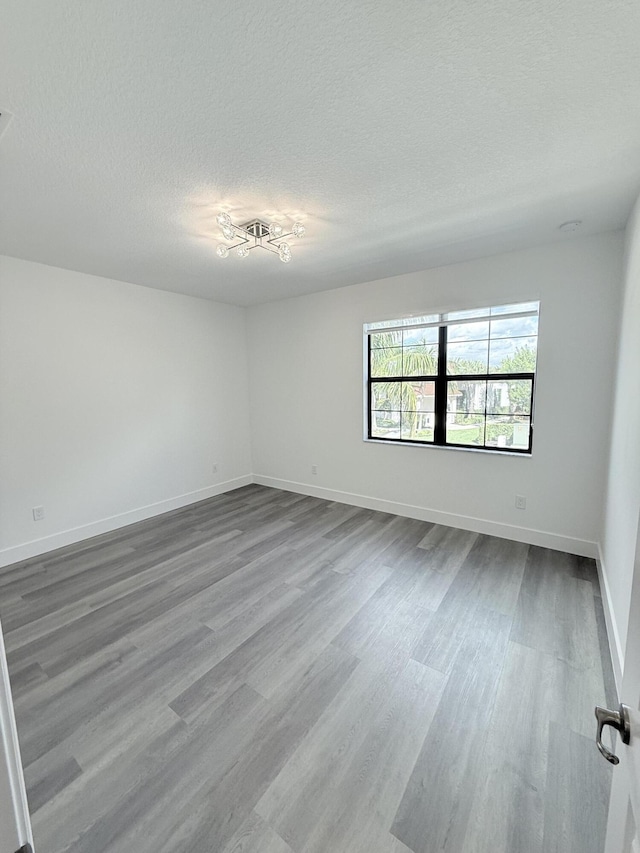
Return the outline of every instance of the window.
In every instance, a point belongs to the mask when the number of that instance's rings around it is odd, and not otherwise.
[[[367,344],[367,438],[374,440],[531,453],[539,302],[530,302],[367,324],[364,328]]]

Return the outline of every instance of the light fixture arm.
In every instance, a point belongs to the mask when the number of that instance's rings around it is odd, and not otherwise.
[[[285,233],[276,237],[275,237],[268,240],[266,241],[271,244],[277,245],[277,241],[282,241],[287,237],[292,236],[293,232],[289,232]]]
[[[234,244],[228,247],[229,251],[230,251],[237,248],[250,242],[251,241],[247,238],[240,238],[240,242]],[[249,246],[248,249],[255,248],[255,246]],[[235,236],[239,237],[239,235]]]
[[[268,241],[266,242],[270,245],[260,244],[259,243],[259,247],[264,249],[274,254],[279,254],[279,253],[278,249],[273,247],[271,244],[272,241]]]
[[[261,248],[279,256],[280,260],[287,264],[291,259],[291,250],[285,238],[291,237],[298,238],[304,236],[305,228],[301,222],[296,222],[289,232],[277,234],[277,230],[282,228],[278,223],[270,225],[262,220],[255,219],[240,225],[234,225],[228,213],[222,213],[217,216],[217,221],[222,227],[224,239],[231,241],[238,238],[241,242],[235,242],[231,245],[219,244],[216,252],[220,258],[226,258],[231,250],[236,249],[239,256],[246,257],[251,249]]]

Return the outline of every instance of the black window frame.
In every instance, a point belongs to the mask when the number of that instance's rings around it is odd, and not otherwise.
[[[504,453],[518,455],[531,455],[533,447],[534,407],[537,366],[533,372],[450,375],[447,371],[447,361],[448,329],[452,322],[436,324],[438,330],[438,358],[437,373],[433,375],[405,375],[394,377],[372,377],[371,370],[372,335],[387,330],[383,327],[368,329],[366,333],[367,345],[367,440],[371,441],[423,447],[443,447],[483,452]],[[455,443],[446,441],[448,386],[450,382],[463,382],[467,381],[504,382],[511,380],[522,380],[531,381],[531,394],[529,408],[529,439],[527,448],[515,448],[508,446],[490,446]],[[372,383],[418,382],[435,382],[434,441],[386,437],[372,435]],[[484,412],[484,422],[486,427],[487,409],[486,394]],[[501,319],[501,315],[494,315],[491,319]]]

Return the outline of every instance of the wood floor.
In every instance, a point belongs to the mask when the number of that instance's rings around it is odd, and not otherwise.
[[[600,655],[605,631],[594,562],[548,550],[254,485],[0,571],[0,602],[37,851],[41,853],[193,853],[501,853],[602,853],[610,772],[594,745],[594,704],[616,705],[609,666]]]

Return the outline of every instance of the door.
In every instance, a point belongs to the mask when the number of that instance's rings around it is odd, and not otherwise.
[[[16,728],[2,631],[0,625],[0,853],[15,853],[32,849],[28,845],[33,845],[27,802]]]
[[[622,745],[620,736],[616,737],[616,751],[621,763],[614,768],[605,853],[640,853],[640,520],[639,516],[636,537],[636,546],[628,631],[620,700],[629,707],[630,725],[630,741],[628,745]]]

